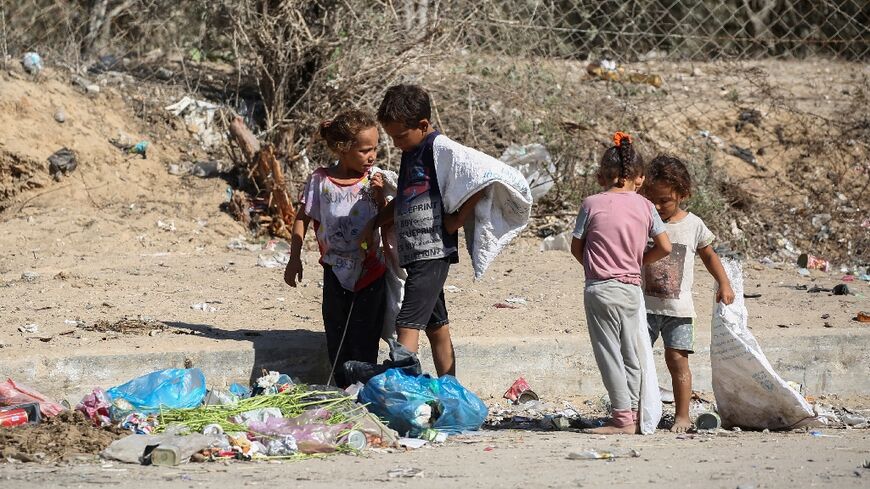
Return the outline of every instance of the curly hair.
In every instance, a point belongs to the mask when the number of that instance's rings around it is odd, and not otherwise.
[[[679,197],[686,198],[691,196],[692,189],[691,178],[688,170],[685,164],[677,157],[670,155],[658,155],[649,164],[647,179],[649,184],[663,184],[669,186]]]
[[[644,174],[644,164],[642,156],[635,149],[628,134],[617,133],[614,137],[615,145],[606,150],[601,159],[598,172],[598,176],[603,180],[609,182],[615,179],[617,180],[614,185],[618,188],[622,188],[626,180],[643,176]]]
[[[327,145],[332,151],[341,152],[349,150],[355,142],[357,134],[363,130],[368,128],[377,127],[377,123],[374,117],[368,112],[356,109],[351,109],[339,113],[335,118],[321,122],[319,132],[320,136],[324,139]]]

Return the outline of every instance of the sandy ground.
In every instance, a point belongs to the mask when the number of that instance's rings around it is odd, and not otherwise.
[[[15,488],[76,487],[104,485],[121,488],[173,488],[262,486],[303,488],[336,487],[455,487],[460,488],[521,487],[671,487],[678,481],[679,487],[700,488],[781,488],[804,487],[867,488],[870,469],[862,467],[870,456],[870,433],[866,430],[823,430],[821,438],[805,433],[723,433],[719,435],[677,435],[662,433],[651,436],[623,436],[606,438],[570,432],[545,432],[504,430],[452,438],[444,446],[423,448],[405,453],[372,453],[357,457],[346,455],[296,462],[272,463],[215,463],[166,468],[107,463],[43,466],[32,464],[0,464],[0,480]],[[591,449],[608,450],[624,458],[633,448],[640,457],[606,460],[570,460],[569,454]],[[423,472],[414,478],[390,477],[390,473],[401,469],[419,469]]]
[[[62,209],[29,209],[26,215],[0,222],[0,249],[7,250],[0,266],[0,342],[3,356],[30,353],[49,355],[77,352],[146,350],[151,351],[219,347],[222,341],[250,341],[243,333],[297,330],[320,331],[321,272],[315,251],[306,253],[307,268],[302,286],[294,290],[283,283],[283,269],[257,267],[258,255],[271,256],[274,252],[228,250],[226,244],[243,230],[216,209],[222,197],[223,184],[213,180],[192,180],[169,202],[144,202],[134,197],[97,209],[84,205]],[[482,279],[474,282],[467,254],[451,272],[447,297],[453,331],[457,337],[504,337],[586,335],[582,299],[582,270],[566,251],[539,252],[537,238],[525,238],[511,245]],[[797,285],[832,287],[843,274],[815,272],[811,278],[800,277],[792,265],[768,266],[750,263],[746,267],[747,292],[761,294],[760,298],[747,300],[752,320],[750,325],[760,338],[770,335],[782,336],[816,334],[863,326],[852,320],[859,310],[870,309],[868,283],[850,282],[849,287],[858,295],[838,296],[795,289]],[[85,330],[97,321],[116,322],[124,318],[155,320],[175,326],[146,337]],[[699,338],[708,337],[712,303],[712,280],[698,261],[695,297],[699,320]],[[510,310],[493,307],[511,297],[522,297],[528,302]],[[176,231],[162,231],[156,222],[174,222]],[[34,334],[18,331],[30,323],[38,325]],[[39,274],[31,283],[21,277],[26,271]],[[191,305],[207,303],[207,311],[193,309]],[[188,191],[192,209],[184,207]],[[178,216],[200,215],[200,221]],[[153,329],[147,326],[140,332],[145,336]],[[197,333],[179,337],[176,332]]]

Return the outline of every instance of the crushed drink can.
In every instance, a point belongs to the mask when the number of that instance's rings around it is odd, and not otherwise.
[[[7,409],[9,410],[0,411],[0,427],[13,427],[27,424],[29,421],[27,410],[20,408]]]
[[[505,393],[503,397],[518,404],[534,400],[538,400],[537,394],[532,391],[529,384],[523,377],[519,377]]]
[[[365,433],[358,430],[352,430],[347,434],[346,441],[347,446],[355,450],[364,450],[368,445],[368,440]]]
[[[696,418],[695,423],[697,430],[713,430],[721,428],[721,419],[717,413],[713,412],[706,412],[701,414]]]
[[[801,254],[798,258],[797,263],[799,267],[809,269],[813,269],[820,270],[826,272],[830,271],[830,262],[821,258],[812,255],[806,254]]]

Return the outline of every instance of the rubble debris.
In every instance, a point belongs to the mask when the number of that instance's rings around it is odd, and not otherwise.
[[[67,175],[76,169],[77,165],[77,160],[75,152],[65,147],[53,153],[48,159],[49,165],[49,172],[53,177],[54,179],[59,181],[61,175]]]

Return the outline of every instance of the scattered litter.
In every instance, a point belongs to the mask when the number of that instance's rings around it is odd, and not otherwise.
[[[714,412],[706,412],[699,415],[695,420],[695,425],[698,430],[715,430],[721,428],[721,419],[719,415]]]
[[[58,108],[55,112],[53,118],[59,123],[64,123],[66,120],[66,115],[64,111],[65,110]]]
[[[424,478],[424,473],[423,469],[413,468],[396,468],[396,469],[389,470],[387,474],[389,478]]]
[[[618,454],[613,451],[590,449],[589,450],[573,451],[568,454],[567,458],[571,460],[604,460],[618,458],[635,458],[640,457],[640,452],[634,449],[630,449],[626,452],[622,454]]]
[[[798,274],[802,276],[806,277],[810,276],[810,273],[808,269],[806,268],[799,268],[798,270]],[[805,288],[806,288],[806,286],[802,286]]]
[[[540,247],[540,251],[570,251],[571,247],[571,243],[573,239],[573,235],[572,231],[566,231],[559,234],[544,238]]]
[[[77,165],[76,154],[71,150],[65,147],[53,153],[48,159],[49,165],[49,172],[55,180],[59,180],[62,175],[67,175],[76,169]]]
[[[34,324],[27,324],[19,327],[18,330],[19,332],[27,334],[34,334],[38,333],[39,329],[39,328],[38,324],[32,323]]]
[[[176,230],[176,225],[175,227],[174,221],[170,221],[166,222],[161,220],[158,220],[156,226],[157,224],[158,229],[168,232],[175,232]]]
[[[735,128],[735,132],[740,132],[747,124],[751,124],[760,127],[762,116],[761,112],[755,109],[741,108]]]
[[[870,312],[862,311],[860,311],[854,319],[859,322],[862,323],[870,323]]]
[[[452,285],[448,285],[444,287],[444,291],[451,293],[457,293],[462,292],[462,289],[456,286]]]
[[[728,149],[728,154],[735,156],[748,163],[753,167],[764,172],[765,168],[759,164],[755,155],[751,149],[742,147],[732,144]]]
[[[417,449],[421,448],[427,444],[428,440],[417,438],[410,438],[404,437],[398,439],[398,446],[410,449]]]
[[[542,144],[535,143],[521,146],[514,144],[507,148],[499,158],[504,163],[520,171],[526,179],[530,188],[533,202],[537,202],[542,197],[549,192],[555,183],[553,177],[556,173],[556,168],[549,152]]]
[[[26,282],[31,283],[35,282],[39,277],[40,276],[38,273],[30,271],[26,271],[21,274],[21,279]]]
[[[290,257],[289,253],[278,253],[271,255],[258,255],[257,266],[267,268],[281,268],[287,265]]]
[[[222,143],[224,139],[223,132],[218,126],[215,120],[215,115],[221,106],[202,100],[197,100],[186,96],[174,104],[165,107],[165,109],[174,115],[182,117],[186,124],[188,131],[196,135],[200,141],[201,145],[204,149],[208,149],[213,148]]]
[[[618,67],[615,61],[607,59],[603,59],[588,64],[586,70],[589,75],[595,78],[606,81],[623,82],[627,82],[637,84],[647,84],[659,89],[663,84],[662,76],[656,74],[626,73],[622,67]]]
[[[200,405],[206,393],[205,378],[201,370],[194,368],[189,369],[167,369],[153,372],[133,379],[126,383],[107,390],[106,395],[113,401],[113,406],[117,405],[118,400],[122,399],[131,405],[133,410],[144,413],[149,413],[169,409],[192,408]]]
[[[23,55],[22,60],[22,64],[25,70],[28,73],[32,75],[37,75],[44,69],[42,57],[38,53],[34,52],[28,52]]]
[[[220,304],[220,302],[204,302],[200,303],[196,303],[191,305],[191,309],[206,312],[212,313],[217,312],[218,309],[210,304],[215,303]]]
[[[539,399],[537,394],[533,391],[527,381],[523,377],[519,377],[504,394],[503,397],[511,401],[516,404],[524,404],[530,401],[536,401]]]
[[[514,304],[523,305],[527,304],[527,302],[526,298],[517,296],[513,296],[505,299],[504,302],[510,304]]]
[[[804,253],[804,254],[799,255],[797,262],[798,266],[803,269],[814,269],[826,272],[830,271],[831,266],[829,261],[815,256]]]
[[[0,406],[11,406],[34,403],[38,403],[41,416],[47,417],[54,417],[66,409],[63,406],[51,401],[45,396],[34,389],[20,383],[16,382],[8,378],[5,382],[0,383]]]
[[[851,293],[850,289],[849,288],[846,284],[839,284],[833,288],[832,291],[833,295],[850,295]]]
[[[149,141],[139,141],[128,150],[128,153],[140,155],[144,158],[142,159],[147,158],[147,149],[149,145]]]
[[[263,249],[263,245],[258,243],[248,243],[245,237],[241,236],[240,237],[231,239],[226,245],[228,249],[235,250],[260,251]]]
[[[457,434],[463,431],[480,429],[488,414],[488,409],[479,397],[461,385],[455,377],[448,375],[438,378],[421,375],[417,376],[409,375],[401,368],[393,368],[370,379],[359,393],[359,401],[367,405],[370,412],[388,421],[389,427],[401,433],[415,436],[427,428],[432,428],[451,434]]]
[[[494,307],[500,309],[518,309],[518,307],[514,305],[505,303],[501,302],[503,303],[498,303],[494,304]]]

